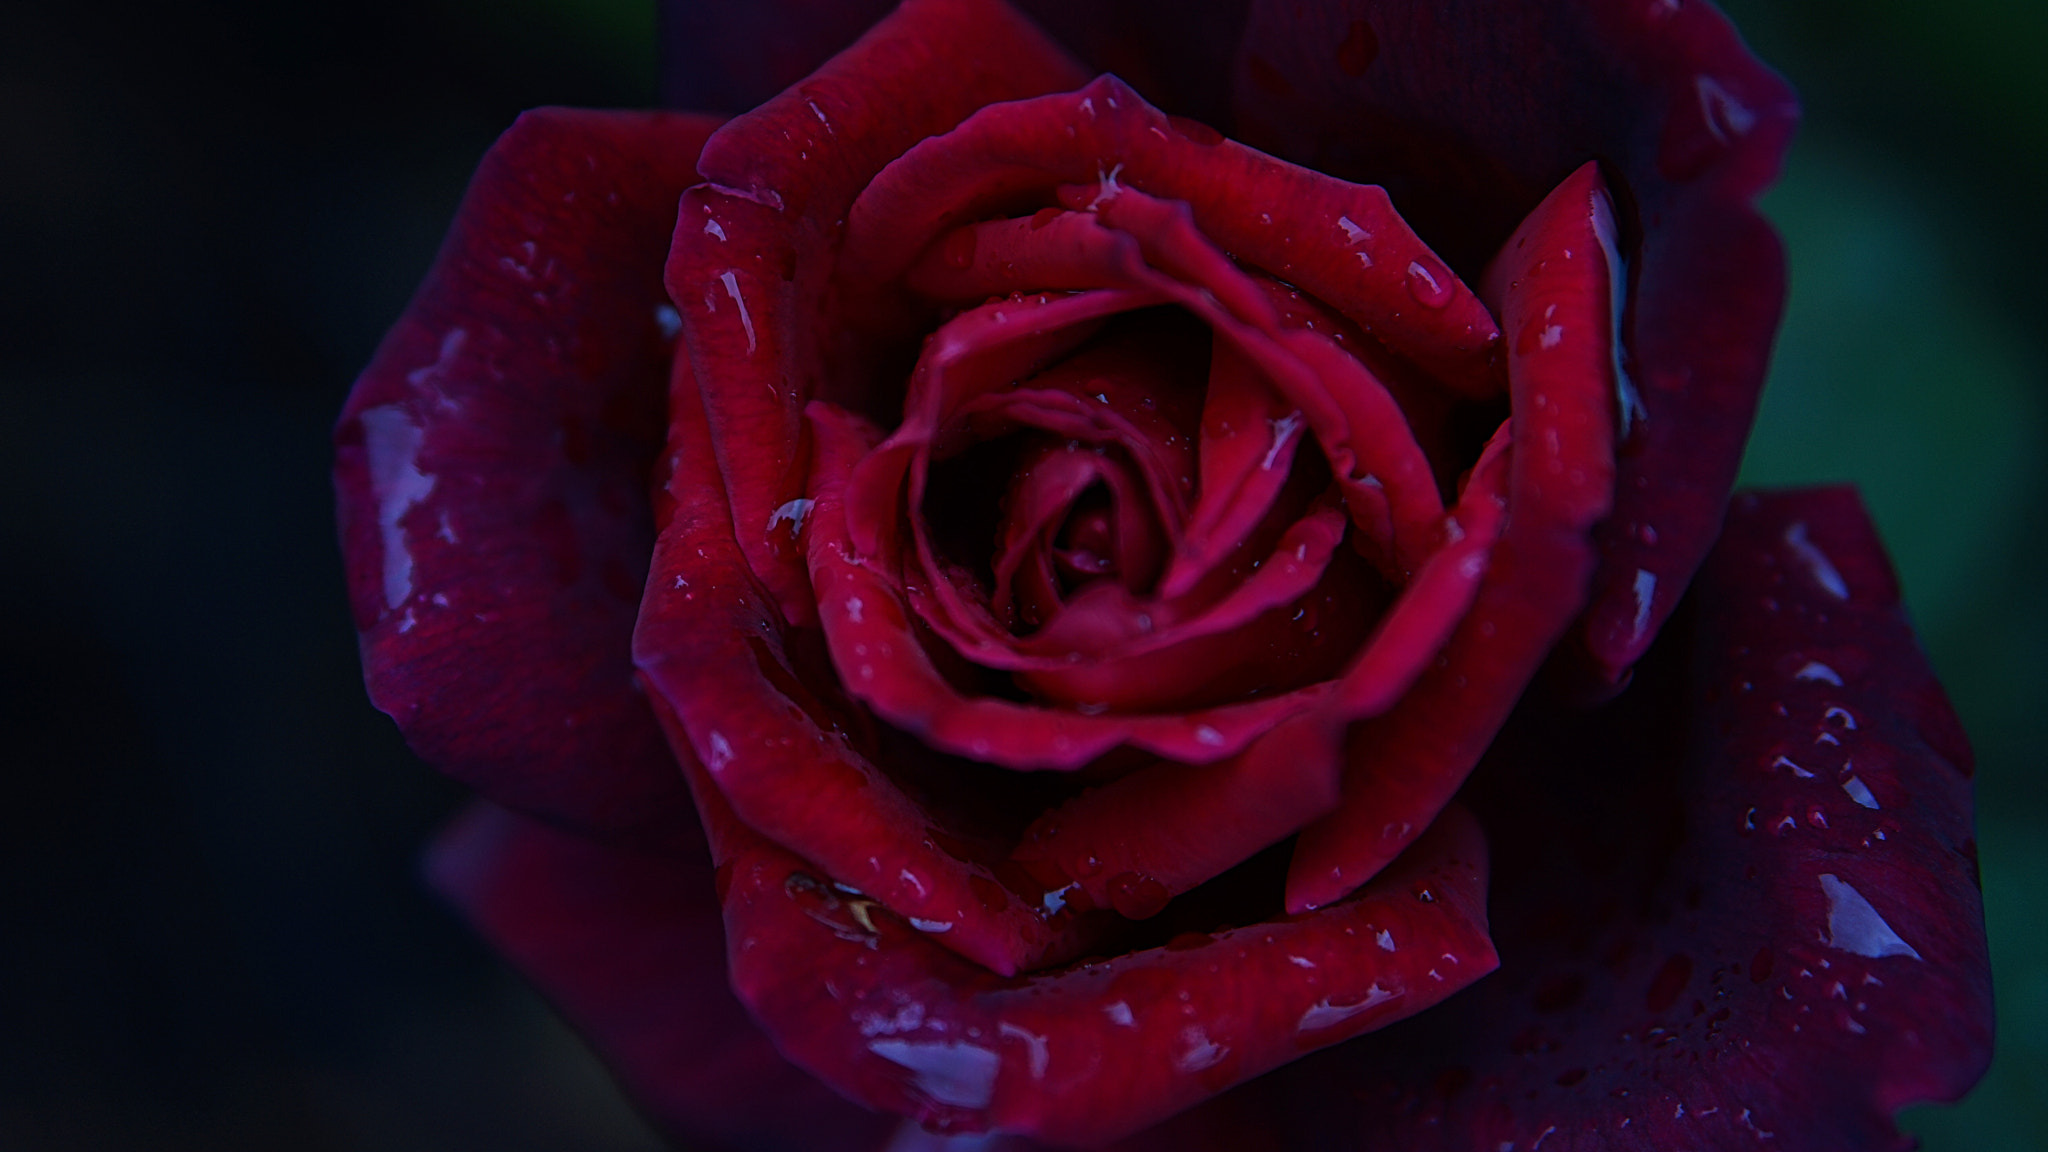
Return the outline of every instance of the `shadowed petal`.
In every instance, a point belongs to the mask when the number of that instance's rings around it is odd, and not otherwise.
[[[1991,994],[1971,826],[1968,747],[1902,611],[1895,581],[1869,521],[1846,488],[1740,496],[1691,598],[1626,694],[1596,714],[1524,709],[1466,791],[1488,825],[1495,858],[1494,937],[1503,958],[1499,975],[1425,1019],[1378,1034],[1256,1087],[1301,1140],[1331,1131],[1357,1132],[1364,1146],[1427,1150],[1533,1146],[1577,1152],[1750,1146],[1832,1150],[1909,1148],[1891,1118],[1906,1103],[1954,1100],[1979,1078],[1991,1052]],[[1329,1094],[1329,1082],[1355,1085],[1355,1095]]]
[[[634,686],[628,646],[653,538],[647,485],[663,435],[662,400],[676,319],[661,289],[661,263],[679,192],[695,181],[694,158],[716,121],[694,116],[547,109],[525,114],[484,159],[434,269],[355,387],[336,432],[341,530],[370,694],[425,759],[503,803],[577,826],[690,843],[688,798],[644,700]]]
[[[488,804],[477,804],[444,833],[428,858],[428,879],[534,984],[597,1050],[652,1120],[691,1148],[735,1152],[881,1152],[896,1122],[849,1103],[780,1056],[727,986],[724,936],[712,870],[708,859],[659,857],[594,844]]]

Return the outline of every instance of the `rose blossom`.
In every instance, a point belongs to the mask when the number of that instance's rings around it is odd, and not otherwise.
[[[1713,538],[1782,290],[1774,240],[1746,205],[1784,144],[1790,103],[1708,10],[1581,13],[1595,44],[1608,36],[1669,71],[1682,97],[1652,140],[1620,109],[1556,105],[1553,138],[1494,140],[1532,110],[1482,85],[1494,121],[1448,128],[1437,68],[1374,58],[1462,25],[1387,5],[1363,15],[1253,8],[1242,24],[1237,127],[1330,170],[1379,166],[1434,225],[1440,257],[1375,188],[1290,165],[1160,111],[996,3],[913,0],[830,63],[741,119],[551,112],[524,119],[488,158],[436,273],[351,397],[338,476],[372,691],[429,759],[562,831],[486,808],[450,833],[435,874],[579,1022],[675,1131],[698,1138],[880,1148],[888,1130],[823,1093],[785,1057],[850,1098],[945,1130],[1022,1132],[1063,1144],[1112,1141],[1279,1065],[1429,1007],[1505,962],[1469,995],[1131,1139],[1170,1147],[1321,1146],[1359,1132],[1407,1143],[1881,1136],[1900,1101],[1955,1093],[1985,1050],[1982,940],[1968,878],[1966,750],[1896,615],[1896,591],[1854,504],[1826,493],[1743,505],[1687,620],[1618,703],[1583,717],[1531,702],[1467,792],[1497,851],[1493,899],[1480,827],[1451,798],[1558,637],[1585,610],[1555,678],[1588,699],[1620,690]],[[1812,1048],[1863,1070],[1826,1108],[1797,1107],[1802,1079],[1699,1073]],[[1342,27],[1334,65],[1278,67],[1317,26]],[[1509,80],[1556,80],[1558,42],[1532,39]],[[1956,1005],[1953,1028],[1910,1027],[1914,1001]],[[1476,148],[1494,196],[1441,221],[1472,189]],[[1187,60],[1133,58],[1168,93]],[[718,869],[706,880],[686,778]],[[1528,169],[1564,182],[1532,200]]]

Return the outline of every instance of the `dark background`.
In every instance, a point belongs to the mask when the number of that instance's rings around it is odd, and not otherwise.
[[[425,269],[476,159],[519,110],[535,104],[646,105],[654,92],[651,6],[631,0],[370,0],[342,7],[204,0],[186,5],[0,7],[0,804],[0,1149],[647,1149],[657,1146],[578,1043],[420,887],[416,853],[461,795],[414,759],[363,696],[333,538],[327,433],[349,384]],[[1792,245],[1793,302],[1746,474],[1755,482],[1857,480],[1896,551],[1919,626],[1979,748],[1983,867],[2002,1007],[2000,1054],[1989,1079],[1961,1109],[1916,1111],[1910,1121],[1936,1149],[2048,1148],[2048,977],[2048,787],[2037,767],[2046,746],[2048,499],[2043,187],[2048,185],[2048,10],[2032,0],[1741,0],[1733,10],[1759,51],[1795,79],[1810,115],[1784,181],[1765,203]]]

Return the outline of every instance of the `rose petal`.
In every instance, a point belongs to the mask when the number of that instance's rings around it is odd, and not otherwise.
[[[1189,203],[1198,230],[1218,247],[1322,297],[1379,339],[1446,382],[1484,395],[1498,390],[1490,356],[1498,336],[1484,307],[1394,213],[1382,190],[1332,179],[1228,141],[1195,140],[1114,76],[1105,76],[1072,93],[1033,102],[985,108],[954,133],[922,142],[893,163],[860,195],[848,220],[843,270],[855,284],[884,285],[898,280],[926,247],[952,226],[987,214],[987,208],[1070,185],[1128,186],[1162,199]],[[1342,241],[1345,220],[1372,236],[1370,266],[1351,255],[1310,257],[1296,252],[1296,237],[1327,234]]]
[[[674,315],[660,289],[660,260],[679,192],[696,179],[692,159],[717,122],[706,117],[545,109],[525,114],[486,155],[433,270],[354,388],[336,432],[338,504],[369,691],[423,758],[506,804],[581,827],[691,844],[688,798],[644,700],[634,688],[627,647],[653,541],[647,479],[657,456]]]
[[[1493,967],[1483,923],[1483,844],[1467,817],[1454,812],[1419,849],[1355,899],[1305,918],[1267,922],[1052,972],[1003,979],[964,963],[871,902],[835,890],[804,871],[802,861],[766,842],[733,840],[726,910],[735,988],[790,1057],[857,1100],[912,1116],[944,1132],[999,1128],[1062,1144],[1105,1142],[1165,1117],[1246,1078],[1435,1002]]]
[[[1659,1151],[1674,1147],[1910,1148],[1890,1119],[1906,1103],[1956,1099],[1979,1078],[1990,1056],[1992,1001],[1971,827],[1967,745],[1914,637],[1875,531],[1846,488],[1739,496],[1693,596],[1624,697],[1596,714],[1526,709],[1474,780],[1472,794],[1492,832],[1497,882],[1491,909],[1503,962],[1499,975],[1428,1018],[1329,1054],[1252,1089],[1273,1092],[1272,1114],[1301,1133],[1352,1132],[1365,1145],[1421,1150],[1520,1147]],[[1332,1081],[1356,1086],[1355,1094],[1329,1093]]]
[[[1596,238],[1609,206],[1597,169],[1589,163],[1558,187],[1508,243],[1489,282],[1499,287],[1504,330],[1512,334],[1508,355],[1514,414],[1508,522],[1472,605],[1436,662],[1394,710],[1361,728],[1352,738],[1368,750],[1348,760],[1343,807],[1303,833],[1289,880],[1289,907],[1300,911],[1339,896],[1391,859],[1449,798],[1484,750],[1540,662],[1581,607],[1593,565],[1590,529],[1607,511],[1613,480],[1614,355],[1607,301],[1612,274]]]
[[[948,130],[984,104],[1062,90],[1080,82],[1075,67],[1060,49],[1009,8],[992,0],[910,0],[805,81],[728,124],[707,142],[698,165],[707,182],[684,198],[665,279],[687,328],[685,340],[704,395],[714,445],[747,561],[793,624],[814,620],[801,552],[774,530],[776,511],[803,497],[802,407],[815,394],[846,401],[847,381],[866,379],[871,369],[850,325],[836,322],[826,303],[838,233],[852,199],[884,165],[922,137]]]
[[[1458,269],[1476,270],[1563,172],[1597,156],[1606,164],[1624,203],[1618,252],[1629,269],[1623,328],[1639,406],[1619,466],[1615,509],[1600,530],[1601,566],[1582,635],[1590,679],[1611,688],[1647,645],[1713,541],[1750,424],[1784,295],[1783,253],[1751,201],[1775,177],[1798,115],[1786,84],[1749,54],[1724,16],[1710,4],[1599,0],[1562,19],[1553,3],[1490,0],[1254,0],[1235,72],[1237,129],[1247,142],[1327,173],[1385,185],[1410,222]],[[1638,590],[1651,586],[1648,617],[1638,611]]]
[[[755,1152],[879,1152],[893,1126],[891,1121],[853,1105],[781,1057],[727,986],[724,938],[712,869],[702,857],[653,856],[594,844],[488,804],[477,804],[448,829],[433,848],[427,867],[430,881],[533,983],[595,1048],[654,1122],[692,1148]]]
[[[1266,385],[1247,358],[1229,340],[1212,339],[1211,363],[1200,430],[1200,498],[1180,549],[1160,586],[1161,597],[1174,597],[1191,590],[1256,529],[1286,481],[1304,432],[1301,412]]]
[[[820,403],[810,409],[815,441],[812,519],[807,539],[821,618],[834,664],[847,691],[873,708],[879,716],[942,751],[1012,768],[1075,770],[1123,744],[1184,763],[1206,763],[1232,756],[1283,717],[1305,708],[1309,699],[1297,693],[1174,714],[1092,714],[1018,704],[1002,698],[967,694],[947,681],[920,642],[902,584],[882,569],[886,562],[858,549],[845,505],[856,480],[856,464],[864,468],[878,455],[854,418]]]

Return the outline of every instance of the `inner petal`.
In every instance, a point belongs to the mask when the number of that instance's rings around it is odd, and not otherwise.
[[[1117,452],[1101,447],[1040,437],[1012,480],[1004,498],[990,610],[1017,635],[1027,634],[1053,618],[1072,595],[1105,579],[1139,595],[1148,591],[1165,555],[1165,536],[1143,482]]]

